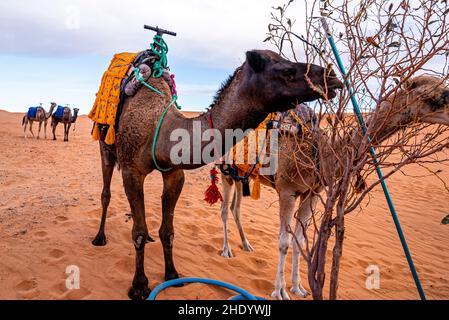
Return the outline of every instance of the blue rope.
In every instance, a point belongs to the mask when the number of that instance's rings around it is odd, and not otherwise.
[[[394,223],[402,245],[405,254],[421,300],[426,300],[425,294],[422,287],[407,244],[399,219],[391,197],[376,155],[374,147],[371,144],[370,149],[370,153],[373,159],[376,169],[377,174],[387,201]],[[349,80],[346,75],[346,71],[340,56],[333,37],[324,17],[322,17],[321,20],[323,27],[328,37],[329,42],[341,73],[345,79],[345,83],[350,93],[350,98],[359,122],[361,126],[364,135],[367,131],[366,124],[362,116],[362,114]],[[368,142],[371,143],[371,137],[368,137]]]
[[[151,293],[148,300],[155,300],[158,294],[169,287],[181,284],[190,283],[200,283],[213,285],[225,288],[233,291],[238,293],[239,295],[232,297],[231,300],[265,300],[265,299],[257,297],[251,294],[243,289],[231,284],[217,280],[204,278],[179,278],[177,279],[169,280],[157,286]]]

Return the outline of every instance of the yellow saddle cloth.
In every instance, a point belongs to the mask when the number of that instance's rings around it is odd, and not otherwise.
[[[239,173],[239,176],[243,176],[247,174],[253,167],[255,163],[250,163],[249,158],[249,151],[250,147],[248,143],[255,144],[255,150],[257,155],[259,155],[261,150],[264,146],[259,144],[263,144],[265,139],[265,149],[269,144],[270,142],[268,133],[266,139],[260,138],[257,136],[261,134],[265,135],[266,127],[268,121],[275,118],[275,113],[272,113],[257,127],[255,131],[250,132],[245,138],[234,146],[230,151],[233,158],[234,163],[238,169]],[[260,198],[260,169],[262,165],[258,162],[256,166],[251,175],[252,180],[253,184],[252,186],[251,197],[256,200]],[[254,145],[251,149],[254,150]],[[263,151],[262,154],[266,154]]]
[[[132,63],[135,59],[138,53],[124,53],[115,54],[106,72],[104,73],[98,93],[96,95],[96,99],[93,107],[88,116],[95,124],[92,136],[95,141],[100,139],[98,124],[109,125],[108,133],[105,138],[105,143],[111,145],[115,143],[115,129],[114,129],[116,118],[117,110],[120,100],[120,95],[121,81],[125,78]]]

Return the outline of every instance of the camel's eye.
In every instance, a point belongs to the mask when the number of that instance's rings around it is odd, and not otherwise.
[[[286,68],[281,71],[283,77],[284,77],[288,80],[293,80],[296,75],[296,68]]]
[[[415,89],[417,86],[415,81],[414,81],[410,84],[409,88],[411,89]]]

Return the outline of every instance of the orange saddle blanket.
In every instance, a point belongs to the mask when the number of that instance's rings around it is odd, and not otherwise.
[[[105,139],[105,143],[111,145],[115,143],[115,124],[118,106],[120,101],[121,85],[122,81],[127,75],[129,69],[138,54],[139,53],[124,53],[115,54],[107,70],[103,75],[99,90],[96,95],[96,99],[93,107],[88,116],[91,120],[95,122],[94,129],[92,133],[93,140],[99,140],[100,136],[98,124],[105,125],[109,125],[109,129]]]

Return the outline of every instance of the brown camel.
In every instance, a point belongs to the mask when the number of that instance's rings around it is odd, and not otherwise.
[[[76,123],[77,118],[79,110],[78,108],[74,108],[74,114],[72,117],[71,113],[71,109],[68,107],[64,107],[63,117],[58,117],[55,115],[52,116],[52,121],[51,123],[53,135],[53,140],[56,140],[56,128],[59,122],[63,123],[64,125],[64,142],[68,142],[69,130],[70,132],[71,125]]]
[[[173,105],[169,110],[161,127],[155,157],[160,167],[172,169],[167,172],[163,172],[162,221],[159,234],[163,248],[165,264],[165,281],[179,277],[173,261],[173,251],[174,231],[173,226],[174,210],[184,184],[184,169],[190,170],[206,165],[205,161],[193,162],[198,155],[193,152],[197,143],[193,137],[194,127],[200,126],[202,133],[209,128],[209,119],[213,120],[214,128],[224,135],[226,129],[242,128],[243,130],[257,127],[269,113],[279,110],[286,110],[298,103],[317,99],[322,96],[311,88],[306,80],[306,73],[314,84],[328,91],[328,97],[333,98],[336,94],[335,89],[341,88],[342,84],[331,69],[325,69],[319,66],[301,63],[293,63],[284,59],[274,52],[254,50],[247,52],[245,64],[239,67],[218,92],[209,111],[193,119],[185,118]],[[92,243],[97,246],[106,245],[106,239],[104,231],[108,205],[110,201],[110,184],[114,166],[117,161],[122,173],[123,183],[130,206],[133,220],[132,237],[136,252],[136,265],[134,278],[128,296],[132,299],[146,299],[150,292],[144,269],[144,248],[149,236],[145,218],[145,209],[143,185],[146,176],[156,169],[152,159],[152,145],[156,127],[162,113],[171,100],[169,85],[162,79],[149,78],[149,84],[165,94],[160,95],[144,87],[133,97],[129,97],[125,100],[114,147],[100,141],[103,177],[102,208],[102,217],[99,231]],[[176,164],[171,161],[170,152],[176,142],[169,140],[173,130],[182,128],[190,134],[190,164]],[[199,153],[211,142],[198,142]],[[227,151],[223,148],[213,155],[219,157]]]
[[[323,186],[319,184],[313,166],[305,166],[306,160],[298,157],[303,154],[309,159],[315,159],[310,148],[305,149],[295,144],[295,139],[290,135],[281,135],[279,139],[279,155],[278,170],[274,178],[266,176],[260,178],[261,183],[276,190],[278,194],[280,207],[279,254],[278,270],[272,297],[280,299],[289,299],[284,278],[285,260],[291,240],[291,235],[288,230],[294,211],[296,199],[300,198],[298,217],[294,231],[299,243],[303,242],[304,238],[302,224],[306,225],[318,201],[318,194],[323,190]],[[441,124],[449,126],[449,90],[438,77],[420,76],[414,79],[404,88],[398,91],[396,96],[382,103],[381,111],[376,119],[368,118],[367,126],[370,132],[375,132],[374,143],[378,144],[406,126],[419,122],[434,124]],[[230,196],[234,181],[230,178],[222,175],[223,192],[223,200],[221,211],[224,228],[224,243],[222,256],[228,258],[233,256],[227,240],[227,221]],[[240,208],[242,196],[242,189],[241,182],[237,182],[231,205],[231,210],[240,234],[244,250],[251,251],[252,249],[243,230],[240,218]],[[301,284],[299,271],[300,259],[300,250],[295,240],[293,244],[292,269],[292,284],[291,292],[301,297],[306,297],[308,293]],[[323,154],[320,158],[323,169],[332,168],[340,162],[335,160],[332,151],[324,149]],[[361,135],[356,131],[356,144],[361,142]],[[308,117],[302,121],[312,127]],[[292,154],[298,155],[297,161],[292,161]],[[310,140],[306,145],[310,146],[314,141]],[[308,139],[314,139],[312,134]]]
[[[42,103],[37,109],[36,115],[34,118],[30,118],[27,113],[23,118],[22,122],[22,126],[24,126],[24,135],[26,139],[27,137],[26,130],[28,122],[30,123],[29,130],[34,138],[34,134],[32,130],[32,126],[34,121],[38,121],[39,122],[39,126],[37,138],[38,139],[40,138],[40,134],[42,125],[43,122],[44,124],[44,136],[46,140],[46,132],[47,122],[56,106],[56,103],[52,102],[51,105],[50,109],[48,113],[46,113],[44,108],[42,107]]]

